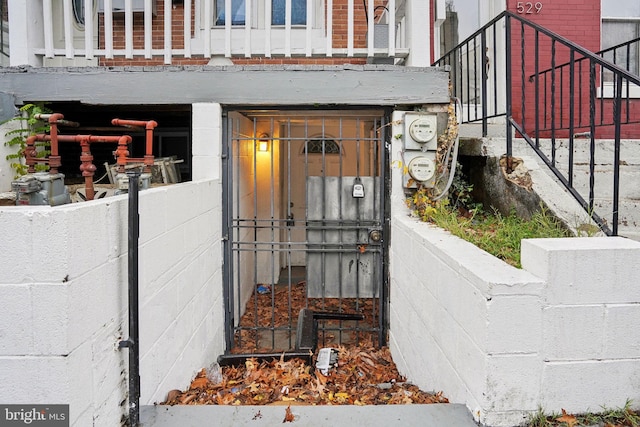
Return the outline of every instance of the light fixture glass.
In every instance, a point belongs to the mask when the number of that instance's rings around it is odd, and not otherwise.
[[[258,140],[256,145],[257,151],[264,152],[268,152],[269,150],[269,135],[265,133],[263,133]]]

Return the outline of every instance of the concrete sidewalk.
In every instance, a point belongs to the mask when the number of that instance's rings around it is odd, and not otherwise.
[[[413,426],[448,427],[477,427],[470,413],[463,404],[429,404],[427,405],[390,405],[368,406],[291,406],[291,411],[295,418],[293,422],[284,424],[310,427],[350,427],[354,426],[373,427]],[[283,425],[287,406],[209,406],[205,405],[189,406],[159,406],[141,406],[141,425],[145,427],[201,427],[205,426],[236,427],[248,426],[255,427]]]

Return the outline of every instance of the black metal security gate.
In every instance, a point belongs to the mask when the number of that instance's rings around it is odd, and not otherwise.
[[[299,311],[304,308],[317,312],[362,314],[362,320],[325,319],[318,321],[318,340],[321,345],[358,344],[364,340],[376,345],[386,345],[388,210],[388,153],[384,141],[389,139],[388,112],[378,109],[310,110],[272,110],[239,109],[225,111],[223,130],[223,214],[226,335],[228,352],[281,351],[294,348]]]

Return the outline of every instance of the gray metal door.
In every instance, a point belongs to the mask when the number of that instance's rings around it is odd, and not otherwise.
[[[386,112],[378,109],[351,109],[347,110],[230,110],[225,113],[224,128],[223,164],[225,259],[225,295],[228,351],[240,352],[287,350],[294,347],[299,310],[306,307],[316,311],[363,314],[362,321],[322,320],[319,325],[319,344],[325,346],[370,341],[375,345],[386,345],[386,289],[387,285],[386,252],[387,158],[385,136],[388,131]]]

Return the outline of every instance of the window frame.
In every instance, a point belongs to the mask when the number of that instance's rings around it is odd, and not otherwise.
[[[601,16],[601,38],[600,47],[602,51],[612,46],[605,47],[602,43],[604,38],[603,38],[605,23],[613,23],[618,22],[628,24],[635,24],[635,35],[631,36],[628,40],[632,40],[636,38],[640,37],[640,16],[636,17],[620,16]],[[614,91],[614,83],[611,81],[604,81],[604,72],[600,78],[603,79],[602,83],[597,89],[597,96],[600,98],[612,98],[615,96]],[[628,93],[629,98],[640,98],[640,86],[633,84],[629,85],[624,82],[622,90],[625,97]],[[640,72],[640,43],[637,43],[635,49],[635,67],[639,74]],[[611,61],[613,59],[607,57],[613,54],[605,54],[604,58]],[[615,46],[620,43],[612,45]]]
[[[264,1],[256,0],[252,0],[251,9],[251,28],[256,29],[265,29],[265,24],[266,6]],[[325,23],[325,0],[304,0],[312,2],[313,12],[313,20],[311,24],[313,29],[324,29]],[[213,2],[212,19],[212,29],[224,28],[225,24],[224,22],[217,24],[218,19],[217,6],[217,0]],[[306,28],[309,16],[305,16],[305,24],[291,24],[291,28]],[[271,28],[283,28],[286,24],[273,24],[273,14],[272,19]],[[232,24],[232,27],[240,28],[246,26],[246,17],[244,23],[238,24]]]
[[[311,137],[306,140],[302,147],[302,155],[321,155],[342,156],[342,148],[341,144],[337,142],[335,138],[329,135],[325,134],[320,134]],[[323,148],[319,151],[314,151],[314,145],[319,145]],[[327,146],[332,147],[336,147],[336,150],[332,149],[326,150]]]

